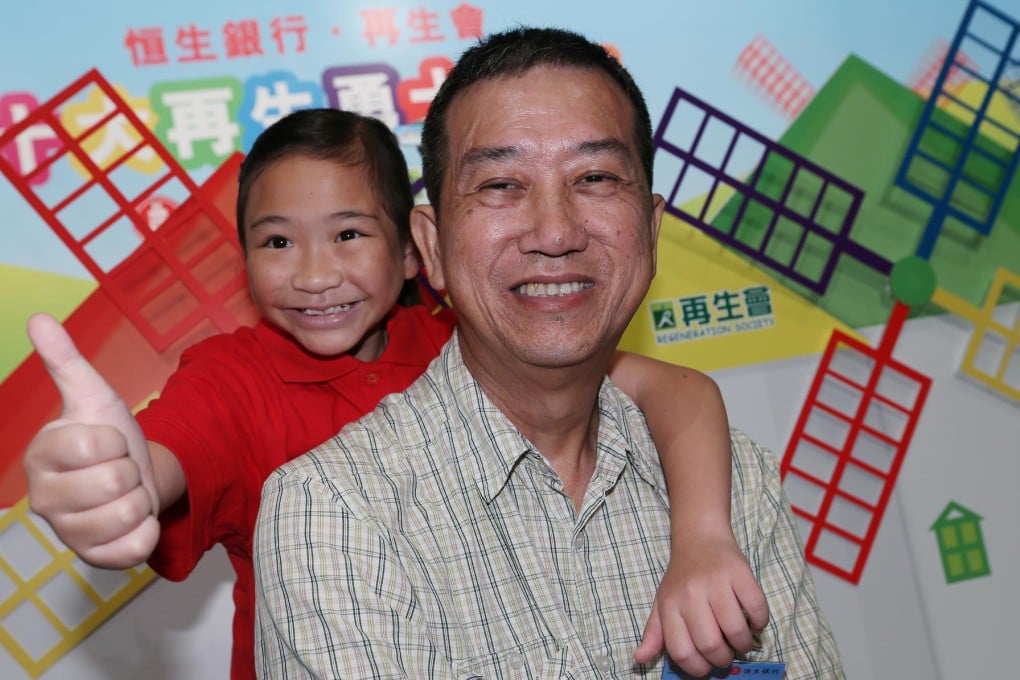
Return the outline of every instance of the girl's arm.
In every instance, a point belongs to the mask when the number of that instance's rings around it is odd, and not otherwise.
[[[762,592],[735,541],[730,526],[731,453],[728,419],[718,386],[710,377],[696,370],[625,352],[617,352],[610,369],[610,378],[642,409],[660,457],[670,496],[672,556],[635,658],[639,662],[651,661],[665,646],[669,655],[686,673],[705,676],[714,667],[728,667],[735,652],[745,653],[752,648],[752,635],[763,629],[768,620],[768,609]]]

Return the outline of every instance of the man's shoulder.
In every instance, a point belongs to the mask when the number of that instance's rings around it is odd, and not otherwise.
[[[771,449],[759,443],[744,432],[736,428],[730,428],[730,439],[735,463],[747,465],[771,467],[778,467],[778,460]]]
[[[744,432],[735,428],[730,428],[731,449],[733,457],[734,483],[743,482],[745,477],[753,477],[759,483],[762,478],[779,473],[779,461],[771,449],[759,443]]]
[[[743,431],[734,427],[730,427],[730,434],[731,444],[734,450],[745,456],[754,457],[772,455],[770,449],[760,444]]]
[[[398,451],[421,445],[430,439],[427,422],[415,416],[415,410],[410,402],[404,398],[406,393],[397,393],[385,396],[375,409],[344,426],[339,432],[308,452],[309,459],[298,458],[287,464],[293,468],[298,469],[297,463],[316,463],[317,458],[325,462],[312,466],[320,468],[333,461],[342,462],[344,466],[353,465],[366,471],[387,465],[395,457],[399,458]],[[409,389],[415,388],[413,383]]]
[[[327,482],[330,486],[352,490],[359,487],[364,493],[375,494],[382,489],[390,489],[403,478],[421,474],[421,461],[428,457],[439,434],[443,419],[437,417],[438,387],[427,372],[404,391],[385,396],[373,411],[346,425],[336,434],[305,454],[290,461],[277,470],[281,477],[291,477],[292,481],[309,480]]]
[[[779,460],[770,449],[760,444],[740,430],[731,429],[732,476],[731,517],[734,524],[735,536],[750,535],[763,528],[758,523],[773,523],[779,513],[789,511],[783,490]]]

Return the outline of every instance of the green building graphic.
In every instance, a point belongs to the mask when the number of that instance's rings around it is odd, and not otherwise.
[[[930,528],[936,533],[946,581],[950,583],[990,575],[990,566],[979,523],[983,517],[954,502],[950,502]]]

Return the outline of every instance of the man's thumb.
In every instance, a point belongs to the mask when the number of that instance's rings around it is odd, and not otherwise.
[[[119,402],[119,397],[103,378],[80,353],[71,338],[61,324],[51,316],[39,313],[29,318],[27,325],[28,336],[60,393],[64,405],[63,419],[90,424],[110,424],[104,416],[108,416],[110,407]]]

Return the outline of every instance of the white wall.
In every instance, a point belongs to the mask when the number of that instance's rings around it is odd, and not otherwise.
[[[1015,522],[1020,516],[1020,497],[1015,488],[1020,472],[1020,411],[1018,405],[954,373],[970,337],[970,326],[951,316],[909,320],[897,344],[895,358],[933,379],[928,399],[859,585],[854,586],[826,572],[815,570],[819,595],[833,625],[849,677],[853,680],[900,678],[975,678],[976,667],[1009,659],[1015,644],[1015,612],[1020,602],[1020,587],[1012,580],[1020,570],[1020,543]],[[713,374],[721,386],[732,423],[782,456],[820,358],[801,358],[722,371]],[[991,565],[991,575],[947,585],[934,532],[928,530],[951,500],[985,517],[981,526]],[[860,331],[875,345],[883,329],[873,328]]]

